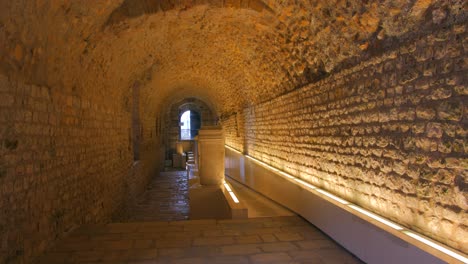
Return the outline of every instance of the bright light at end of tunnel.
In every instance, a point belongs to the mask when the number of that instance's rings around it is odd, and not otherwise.
[[[465,257],[457,253],[442,246],[414,233],[410,231],[403,231],[405,234],[419,241],[436,249],[460,261],[463,263],[468,263],[468,258]]]
[[[348,206],[355,210],[360,212],[365,215],[371,217],[371,218],[380,222],[394,229],[398,230],[402,230],[404,229],[400,226],[388,220],[381,217],[362,208],[352,204]]]
[[[235,194],[231,191],[232,192],[229,192],[230,195],[235,203],[239,203],[239,201]]]
[[[224,183],[225,188],[230,192],[232,192],[231,188],[230,187],[227,183]]]

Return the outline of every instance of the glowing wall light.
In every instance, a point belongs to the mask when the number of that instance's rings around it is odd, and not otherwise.
[[[352,204],[348,206],[357,211],[358,211],[363,214],[372,218],[373,219],[378,221],[394,229],[398,230],[402,230],[404,229],[400,226],[386,219],[368,211],[362,208]]]
[[[233,192],[229,192],[229,193],[231,197],[235,203],[239,203],[239,201],[235,194]]]
[[[255,158],[245,155],[249,159],[260,165],[278,173],[295,181],[330,198],[343,204],[348,206],[354,210],[359,212],[377,221],[419,241],[431,247],[464,263],[468,263],[468,258],[439,244],[432,241],[421,236],[414,232],[405,229],[399,225],[378,215],[364,209],[332,194],[328,192],[302,180],[284,172],[265,163]],[[227,184],[225,184],[226,188],[229,192],[234,202],[238,203],[239,201],[235,195]],[[242,153],[226,145],[226,147],[234,151],[243,155]]]
[[[272,166],[257,159],[247,155],[244,156],[251,160],[264,167],[282,175],[286,177],[291,179],[295,179],[297,177],[295,177]]]
[[[238,199],[232,190],[230,186],[226,183],[224,183],[225,188],[226,188],[234,202],[237,203],[239,203],[239,200]]]
[[[317,189],[316,191],[336,201],[342,204],[349,204],[349,202],[330,193],[326,191],[321,189]]]
[[[272,166],[257,159],[247,155],[245,156],[249,159],[250,159],[259,164],[262,166],[274,171],[278,172],[280,171],[276,168],[272,167]]]
[[[311,189],[317,189],[317,187],[300,179],[296,178],[294,180],[307,187]]]
[[[409,231],[403,231],[403,233],[429,246],[446,254],[462,262],[463,263],[468,263],[468,258],[465,257],[449,249],[431,241],[413,232]]]
[[[227,183],[224,183],[225,188],[230,192],[232,192],[231,188],[230,187]]]
[[[296,178],[295,177],[291,175],[284,172],[278,170],[279,173],[288,178],[292,179]]]
[[[225,145],[227,148],[237,153],[242,154],[242,152],[240,152],[240,151],[229,146]]]

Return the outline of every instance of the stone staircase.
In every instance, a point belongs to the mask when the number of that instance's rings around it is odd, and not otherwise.
[[[257,218],[241,220],[199,220],[167,222],[163,221],[124,223],[116,223],[84,226],[78,229],[39,260],[40,264],[71,263],[111,263],[115,264],[124,263],[231,263],[235,264],[254,263],[362,263],[300,217],[290,217]]]
[[[131,218],[123,222],[82,226],[60,241],[36,262],[43,264],[85,263],[89,264],[106,263],[118,264],[125,263],[186,263],[190,264],[203,263],[215,264],[274,263],[362,263],[335,243],[313,226],[298,216],[285,216],[227,220],[204,219],[200,220],[187,220],[189,211],[188,190],[188,183],[185,171],[162,172],[155,177],[146,191],[141,196],[132,211]],[[188,165],[193,161],[193,153],[189,153],[190,158]]]
[[[198,175],[198,170],[197,165],[195,161],[195,157],[193,152],[192,151],[188,151],[187,154],[187,160],[186,165],[187,177],[189,182],[189,186],[198,181],[196,178]]]

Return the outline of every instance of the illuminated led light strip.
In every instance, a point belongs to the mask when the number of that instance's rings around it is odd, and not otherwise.
[[[306,186],[311,189],[317,189],[317,187],[300,179],[296,178],[294,180],[300,183],[305,186]]]
[[[240,152],[240,151],[229,146],[225,145],[227,148],[240,154],[242,154],[242,152]]]
[[[413,232],[409,231],[401,231],[405,234],[425,244],[430,246],[435,249],[440,251],[460,261],[463,263],[468,263],[468,258],[465,257],[451,250],[444,247],[425,238]]]
[[[226,188],[234,202],[237,203],[239,203],[239,201],[237,197],[232,190],[230,186],[226,183],[224,183],[225,188]]]
[[[400,226],[386,219],[368,211],[362,208],[352,204],[350,204],[349,207],[351,207],[353,209],[378,221],[397,230],[402,230],[404,229]]]
[[[244,155],[248,158],[265,167],[276,172],[281,172],[276,168],[275,168],[270,165],[263,162],[248,155]]]
[[[349,202],[330,193],[322,189],[317,188],[316,191],[336,201],[340,203],[345,205],[348,204],[349,204]]]
[[[239,201],[235,194],[231,191],[232,192],[229,192],[230,195],[235,203],[239,203]]]
[[[362,213],[394,229],[399,230],[403,230],[403,228],[396,224],[384,218],[370,212],[356,205],[352,204],[344,199],[330,193],[311,184],[306,182],[301,179],[294,177],[267,164],[259,160],[248,155],[244,155],[248,158],[283,175],[289,178],[293,179],[297,182],[330,198],[342,204],[347,205],[353,209]]]
[[[278,172],[284,176],[289,178],[294,179],[295,177],[291,175],[284,172],[278,170]]]
[[[248,155],[245,155],[246,157],[263,166],[267,168],[284,176],[291,179],[295,179],[296,177],[293,176],[274,167],[259,160]]]
[[[468,258],[439,244],[436,243],[421,236],[414,232],[407,230],[400,226],[384,218],[362,208],[332,194],[326,191],[304,181],[296,177],[290,175],[259,160],[248,155],[245,155],[238,151],[226,145],[226,147],[241,154],[257,163],[278,173],[289,178],[293,179],[297,182],[308,187],[313,190],[314,190],[347,206],[373,219],[378,221],[383,224],[401,232],[402,233],[419,241],[435,249],[464,263],[468,263]],[[231,196],[235,194],[230,192]]]
[[[230,187],[227,183],[224,183],[225,188],[230,192],[232,192],[231,188]]]

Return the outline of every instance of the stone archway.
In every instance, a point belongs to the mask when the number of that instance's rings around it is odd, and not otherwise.
[[[185,142],[184,151],[189,150],[194,136],[198,133],[198,129],[205,125],[214,125],[218,122],[212,109],[203,101],[196,98],[186,98],[171,105],[166,114],[166,119],[164,140],[166,147],[166,159],[170,159],[176,151],[176,142],[181,140]],[[191,111],[191,118],[194,129],[191,131],[194,135],[189,139],[182,139],[180,122],[182,114],[187,111]]]
[[[194,140],[194,138],[198,135],[198,131],[201,127],[201,116],[199,112],[195,110],[185,110],[180,114],[179,123],[180,127],[179,131],[179,138],[181,141],[186,140]]]

